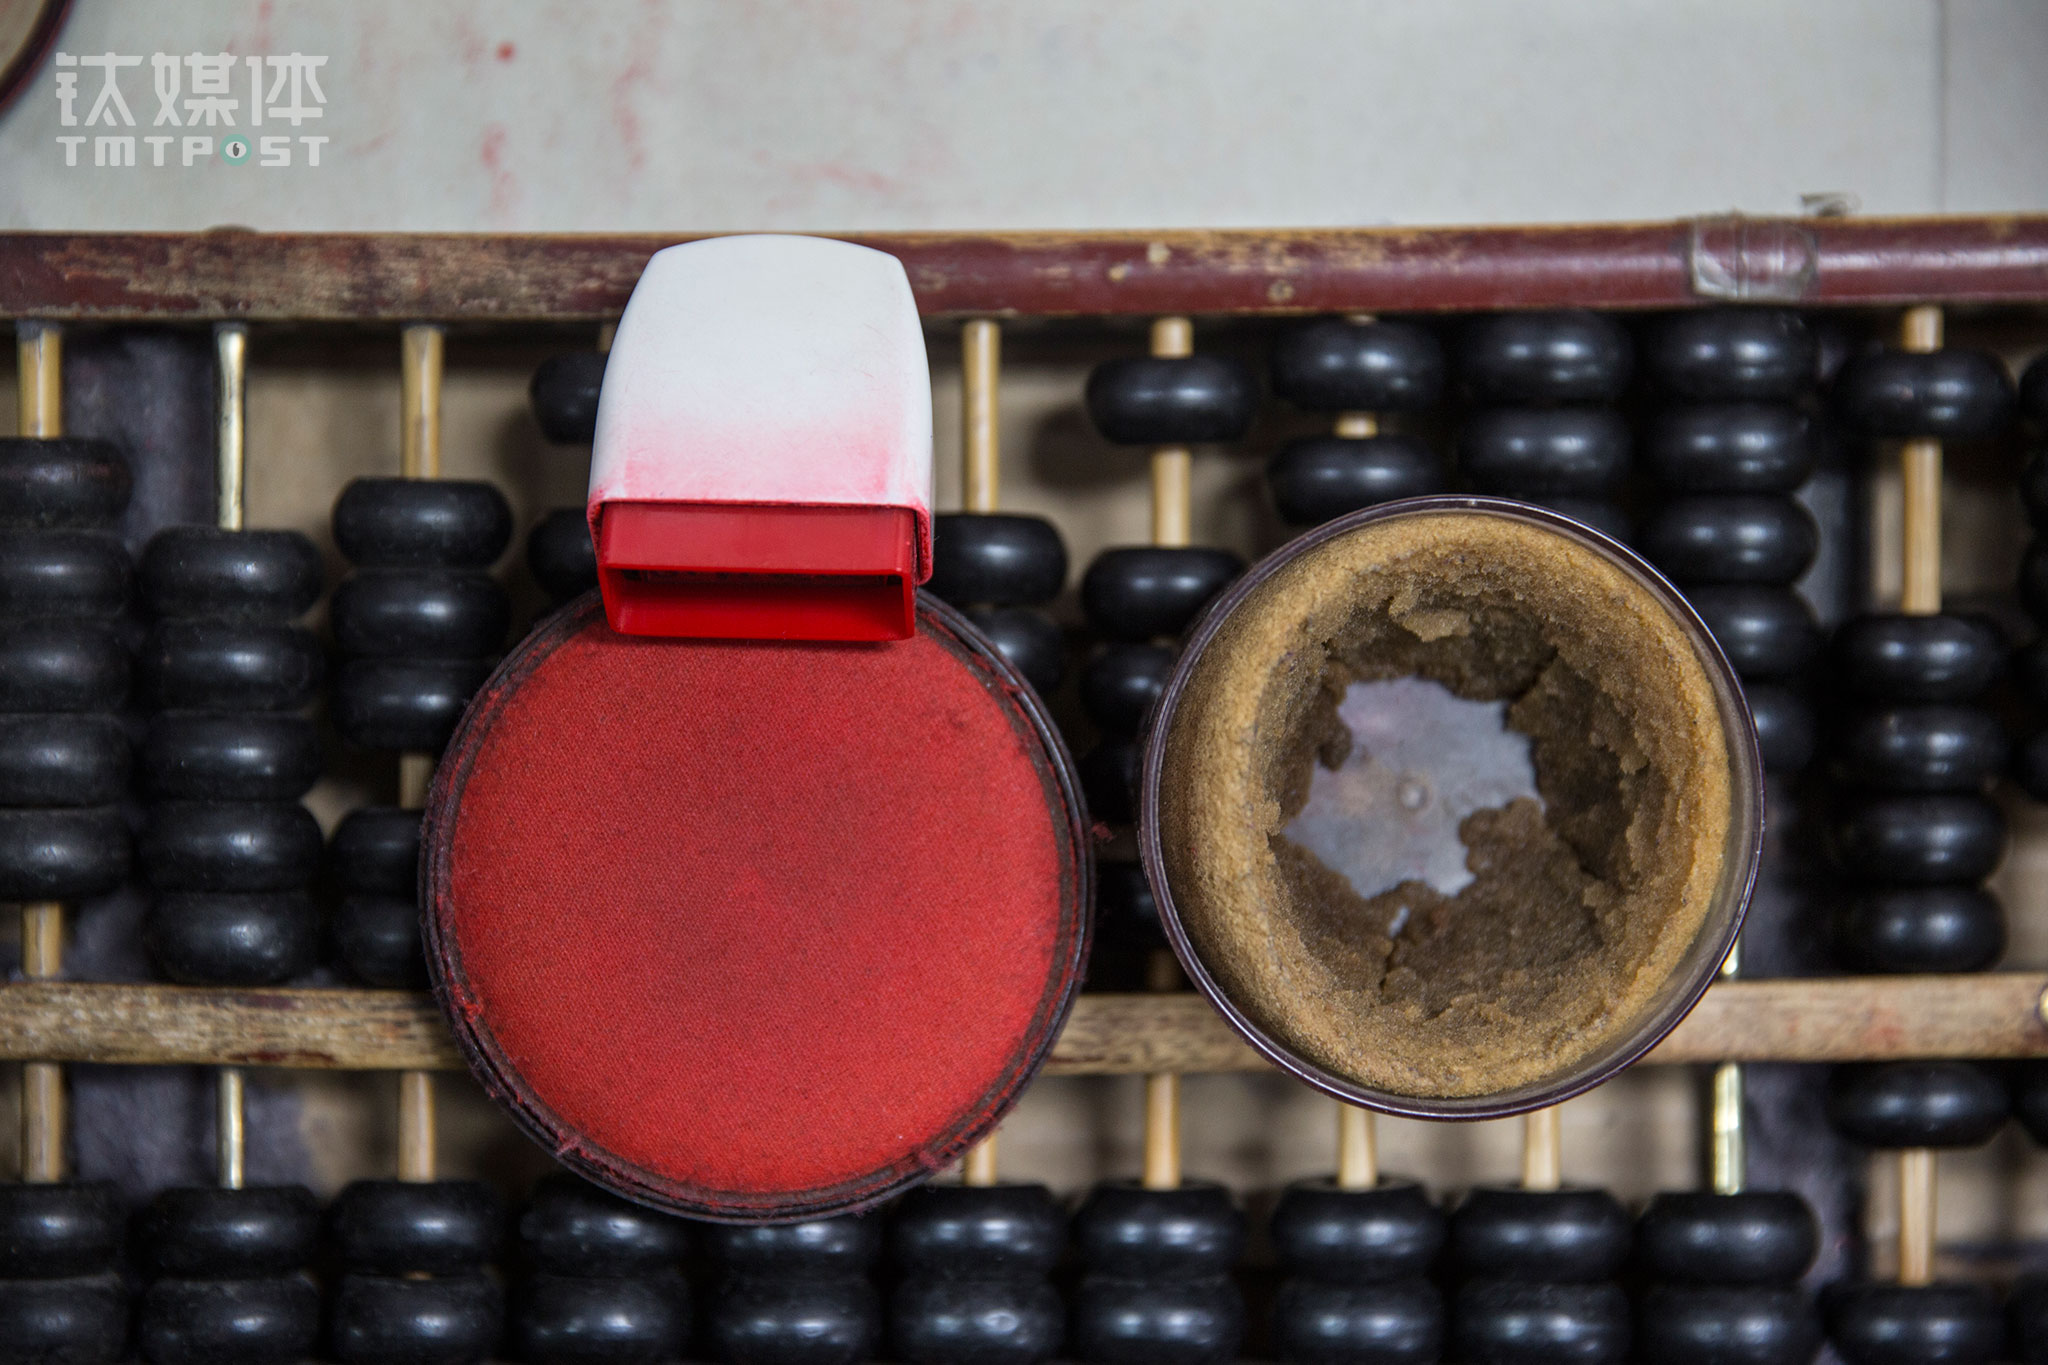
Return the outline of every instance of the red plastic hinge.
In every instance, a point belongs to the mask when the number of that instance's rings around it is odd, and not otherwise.
[[[873,641],[909,638],[915,631],[917,520],[910,508],[881,507],[604,502],[594,532],[601,592],[611,628],[625,634],[708,638]]]

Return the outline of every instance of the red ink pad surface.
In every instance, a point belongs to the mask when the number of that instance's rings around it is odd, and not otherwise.
[[[428,953],[438,994],[474,1071],[531,1134],[578,1172],[634,1199],[697,1217],[733,1222],[812,1218],[868,1206],[946,1166],[992,1129],[1051,1048],[1079,982],[1088,942],[1089,850],[1068,756],[1030,689],[954,611],[920,595],[915,637],[898,643],[858,645],[634,637],[613,633],[594,594],[541,625],[502,665],[474,702],[438,771],[425,824],[422,875]]]

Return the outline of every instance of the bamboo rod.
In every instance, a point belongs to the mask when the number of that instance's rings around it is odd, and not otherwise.
[[[62,331],[56,324],[30,321],[17,322],[18,378],[18,434],[23,437],[45,439],[63,436],[62,375]]]
[[[1192,543],[1192,452],[1187,446],[1170,445],[1155,448],[1151,456],[1151,540],[1157,546],[1182,547]],[[1183,358],[1193,354],[1192,322],[1188,317],[1159,317],[1152,325],[1150,339],[1151,355],[1163,358]]]
[[[246,1110],[243,1071],[234,1067],[221,1067],[216,1074],[216,1139],[217,1183],[224,1189],[242,1189],[244,1184],[246,1141]]]
[[[1560,1106],[1551,1106],[1524,1114],[1524,1129],[1522,1159],[1522,1184],[1525,1189],[1536,1191],[1554,1191],[1562,1186]]]
[[[1746,1153],[1744,1131],[1744,1080],[1740,1063],[1724,1060],[1713,1071],[1710,1107],[1710,1184],[1716,1194],[1732,1194],[1741,1192],[1746,1180]],[[1723,962],[1718,978],[1725,982],[1737,979],[1740,969],[1741,945],[1739,935]]]
[[[1161,1190],[1178,1188],[1182,1181],[1180,1130],[1179,1074],[1168,1072],[1146,1075],[1145,1082],[1144,1152],[1142,1183],[1146,1189]]]
[[[1361,1190],[1376,1188],[1379,1178],[1375,1117],[1370,1111],[1342,1101],[1337,1101],[1338,1141],[1336,1184],[1340,1189]]]
[[[422,1183],[434,1180],[436,1168],[436,1120],[431,1071],[414,1070],[400,1073],[398,1096],[398,1176],[401,1181]]]
[[[1932,1282],[1935,1238],[1936,1184],[1934,1153],[1931,1149],[1908,1149],[1898,1152],[1899,1224],[1898,1235],[1899,1283],[1908,1286],[1923,1286]]]
[[[440,474],[441,384],[446,330],[435,324],[412,324],[402,331],[401,450],[401,472],[409,478],[437,478]]]
[[[965,324],[962,331],[963,509],[971,513],[994,513],[998,508],[1000,465],[999,432],[999,381],[1001,357],[1001,332],[998,322],[978,318]]]
[[[962,1170],[962,1182],[969,1186],[982,1187],[993,1186],[998,1182],[997,1165],[997,1132],[991,1132],[987,1137],[969,1149],[963,1161]]]
[[[216,433],[216,467],[217,525],[224,530],[241,530],[244,524],[244,498],[246,459],[246,376],[247,326],[228,322],[215,328],[217,392]]]
[[[1941,515],[1943,446],[1938,439],[1911,439],[1901,445],[1902,497],[1902,611],[1908,614],[1934,614],[1941,610]],[[1943,313],[1938,306],[1921,306],[1907,310],[1901,323],[1901,345],[1908,352],[1929,353],[1940,350],[1943,343]]]

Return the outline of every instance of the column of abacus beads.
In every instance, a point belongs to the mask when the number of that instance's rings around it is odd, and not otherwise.
[[[420,813],[432,767],[471,692],[484,680],[509,628],[509,602],[488,571],[510,541],[512,514],[501,492],[488,483],[440,480],[440,407],[443,337],[439,328],[412,325],[402,335],[401,478],[360,478],[349,484],[334,507],[335,543],[356,567],[333,596],[330,618],[344,661],[336,679],[334,717],[345,739],[364,748],[399,751],[399,806],[355,811],[337,829],[334,846],[337,879],[353,892],[339,906],[337,934],[348,970],[371,985],[423,984],[416,895]],[[337,1286],[333,1336],[338,1355],[350,1362],[395,1362],[426,1354],[450,1360],[474,1360],[494,1349],[503,1331],[504,1301],[498,1282],[484,1271],[502,1243],[504,1214],[497,1192],[480,1181],[437,1179],[431,1072],[405,1072],[399,1078],[397,1179],[352,1181],[336,1199],[329,1224],[343,1273]]]
[[[291,623],[315,603],[321,587],[319,553],[297,532],[244,529],[246,338],[244,329],[230,324],[215,332],[218,391],[215,525],[169,527],[152,539],[141,561],[142,598],[156,620],[144,649],[146,692],[154,711],[140,769],[151,804],[138,852],[145,877],[157,893],[144,933],[157,970],[177,980],[218,985],[271,984],[306,972],[317,958],[318,918],[307,889],[317,873],[322,844],[318,824],[298,800],[318,777],[318,747],[304,709],[320,686],[323,659],[312,634]],[[319,1292],[306,1272],[317,1251],[319,1204],[304,1185],[245,1185],[244,1075],[238,1068],[220,1068],[216,1081],[217,1185],[159,1191],[137,1225],[138,1242],[149,1281],[138,1314],[139,1348],[152,1365],[284,1365],[312,1351],[320,1326]]]
[[[1256,407],[1250,372],[1233,358],[1195,355],[1191,321],[1169,316],[1152,323],[1150,357],[1113,360],[1097,367],[1088,380],[1086,403],[1096,429],[1113,442],[1151,447],[1151,546],[1107,549],[1092,562],[1082,582],[1082,601],[1090,627],[1111,642],[1090,660],[1083,675],[1083,702],[1107,736],[1083,764],[1082,777],[1095,818],[1120,823],[1132,819],[1140,726],[1171,660],[1165,641],[1183,632],[1205,603],[1245,567],[1228,551],[1191,547],[1191,445],[1238,438],[1248,428]],[[1179,1078],[1174,1074],[1146,1076],[1143,1179],[1099,1183],[1076,1214],[1074,1233],[1084,1273],[1070,1310],[1070,1341],[1081,1359],[1106,1365],[1215,1362],[1234,1358],[1243,1333],[1242,1294],[1228,1274],[1243,1244],[1244,1220],[1229,1191],[1217,1183],[1184,1181],[1181,1173]],[[1179,971],[1163,946],[1155,946],[1149,976],[1155,991],[1179,988]],[[1105,871],[1105,889],[1138,897],[1142,877]]]
[[[2003,741],[1973,706],[2003,666],[2002,642],[1982,618],[1943,612],[1941,569],[1942,440],[1988,437],[2009,421],[2013,399],[2002,364],[1987,354],[1943,347],[1943,312],[1927,305],[1907,310],[1899,347],[1855,356],[1836,378],[1835,398],[1851,425],[1874,438],[1902,438],[1902,588],[1898,612],[1852,619],[1836,635],[1841,680],[1866,708],[1844,731],[1842,761],[1849,798],[1830,835],[1836,859],[1862,903],[1842,921],[1847,934],[1867,937],[1897,919],[1919,922],[1974,918],[1983,926],[1963,939],[2003,943],[2003,932],[1984,923],[1999,908],[1977,884],[2000,862],[2005,840],[2004,816],[1983,790],[2003,761]],[[1990,1069],[1965,1060],[1841,1067],[1830,1084],[1829,1117],[1848,1137],[1867,1146],[1898,1150],[1899,1233],[1896,1281],[1845,1285],[1830,1299],[1830,1342],[1850,1365],[1873,1365],[1931,1352],[1955,1362],[1987,1362],[2002,1350],[2004,1331],[1997,1300],[1984,1284],[1935,1279],[1935,1150],[1981,1145],[2000,1129],[2009,1111],[2005,1085]],[[1951,970],[1951,935],[1924,930],[1888,937],[1882,953],[1888,971]],[[1860,943],[1858,957],[1880,956]]]
[[[2019,496],[2034,534],[2020,567],[2019,597],[2038,627],[2048,620],[2048,540],[2041,534],[2048,525],[2048,454],[2043,454],[2037,441],[2048,428],[2048,362],[2038,356],[2023,372],[2019,386],[2019,406],[2037,442],[2019,480]],[[2020,1277],[2013,1286],[2008,1307],[2010,1339],[2022,1344],[2019,1358],[2026,1365],[2039,1365],[2048,1351],[2048,1277],[2034,1271]],[[2036,1144],[2048,1147],[2048,1063],[2029,1060],[2013,1067],[2010,1090],[2013,1114]],[[2048,706],[2048,639],[2038,637],[2016,654],[2013,671],[2019,690],[2033,710],[2037,725]],[[2037,729],[2020,745],[2014,765],[2017,784],[2035,801],[2048,800],[2048,729]]]
[[[129,745],[116,714],[129,688],[130,662],[115,619],[127,601],[127,553],[109,532],[129,503],[131,476],[122,454],[109,443],[63,436],[62,335],[53,324],[19,323],[20,435],[0,442],[0,898],[21,904],[21,971],[30,981],[61,976],[65,906],[118,888],[130,868],[130,838],[117,804],[128,785]],[[54,1063],[30,1062],[21,1066],[20,1182],[0,1184],[0,1361],[112,1362],[123,1353],[128,1338],[129,1292],[119,1272],[124,1209],[111,1182],[70,1180],[64,1074]]]

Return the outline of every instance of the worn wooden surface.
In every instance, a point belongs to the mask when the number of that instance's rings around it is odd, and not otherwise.
[[[1777,219],[1726,217],[1656,223],[1550,226],[978,234],[888,233],[848,237],[902,258],[926,316],[1233,314],[1480,310],[1539,307],[1657,308],[1742,299],[1845,305],[1938,302],[2048,302],[2048,215],[1905,219]],[[82,320],[435,321],[598,321],[617,317],[649,254],[687,235],[276,234],[217,230],[195,233],[0,233],[0,316]]]
[[[350,1070],[456,1069],[462,1062],[431,999],[406,992],[324,989],[228,990],[152,985],[23,982],[0,988],[0,1060],[158,1064],[216,1064]],[[1720,983],[1646,1062],[1885,1060],[1924,1057],[1999,1058],[2048,1056],[2048,1029],[2038,1012],[2048,973],[1994,973],[1978,975],[1742,981]],[[1085,995],[1080,998],[1046,1069],[1051,1074],[1253,1071],[1266,1065],[1200,996],[1181,995]]]

